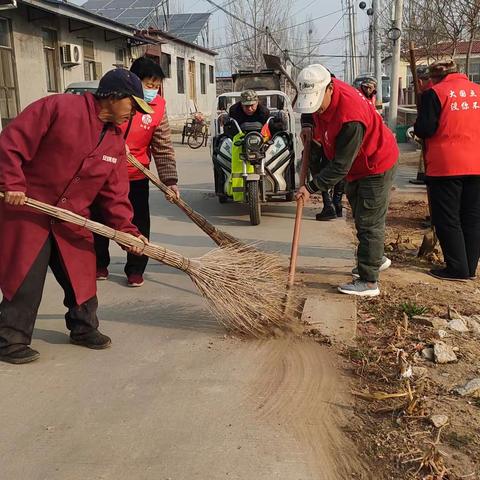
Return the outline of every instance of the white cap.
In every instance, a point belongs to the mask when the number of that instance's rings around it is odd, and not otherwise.
[[[295,111],[299,113],[314,113],[319,109],[323,101],[326,89],[332,79],[331,74],[322,64],[312,64],[301,71],[297,79],[298,89],[298,94],[295,106]]]

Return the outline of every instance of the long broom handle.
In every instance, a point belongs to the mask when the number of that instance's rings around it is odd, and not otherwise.
[[[228,237],[229,241],[234,243],[238,243],[238,241],[229,235],[221,231],[213,225],[204,217],[200,214],[192,209],[182,198],[177,198],[173,190],[166,185],[155,175],[147,168],[143,165],[131,153],[127,153],[127,158],[128,162],[140,171],[156,186],[165,194],[170,198],[168,199],[175,204],[198,226],[214,240],[220,247],[223,242],[219,242],[218,235],[219,235],[224,239]]]
[[[150,243],[146,244],[140,239],[131,234],[119,231],[112,228],[91,220],[65,209],[58,207],[27,197],[26,196],[25,205],[43,213],[63,221],[81,226],[95,233],[113,240],[119,244],[126,247],[139,247],[143,249],[143,254],[149,257],[173,267],[187,272],[190,264],[189,259],[173,251],[169,250],[164,247]],[[6,197],[4,193],[0,191],[0,199]]]
[[[413,41],[410,41],[409,44],[410,64],[410,68],[412,73],[414,85],[414,89],[417,112],[418,115],[420,103],[420,92],[417,73],[415,53],[415,45]],[[433,240],[436,244],[437,238],[435,228],[432,222],[432,212],[430,196],[428,184],[426,189],[427,193],[427,198],[428,210],[430,218],[432,235],[433,235]],[[422,159],[425,174],[426,172],[425,142],[423,140],[421,143]]]
[[[303,213],[304,202],[302,198],[298,198],[297,201],[295,221],[293,237],[292,242],[287,287],[290,288],[293,286],[295,279],[296,267],[300,235],[301,222]],[[302,163],[299,182],[300,186],[304,185],[308,170],[310,160],[311,142],[309,142],[304,145],[302,156]]]

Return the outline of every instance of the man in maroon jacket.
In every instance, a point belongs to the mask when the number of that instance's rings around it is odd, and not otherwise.
[[[84,228],[56,220],[23,206],[26,196],[67,209],[88,217],[93,200],[100,206],[106,223],[111,227],[137,236],[146,242],[131,221],[133,213],[128,198],[128,182],[124,139],[118,126],[131,118],[137,109],[150,114],[150,109],[144,101],[141,81],[129,71],[119,69],[108,72],[101,80],[96,94],[75,95],[65,94],[48,96],[33,103],[5,128],[0,136],[0,191],[5,193],[4,202],[0,202],[0,287],[3,297],[0,307],[0,360],[16,364],[32,362],[39,357],[39,353],[29,347],[48,267],[52,270],[65,295],[64,303],[68,310],[65,316],[71,343],[95,349],[110,347],[111,339],[98,331],[95,257],[92,234]],[[142,249],[134,248],[131,253],[141,254]]]

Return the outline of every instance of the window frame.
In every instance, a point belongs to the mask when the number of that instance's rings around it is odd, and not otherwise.
[[[6,34],[9,45],[0,45],[0,62],[2,62],[2,75],[0,82],[2,86],[1,90],[6,91],[5,100],[5,110],[3,113],[0,108],[1,127],[4,128],[9,122],[11,120],[17,116],[20,111],[18,88],[18,82],[16,68],[11,19],[3,17],[0,17],[0,22],[4,22],[7,31]],[[9,64],[10,81],[11,85],[7,87],[5,80],[4,71],[5,59],[7,59]],[[11,100],[13,95],[13,101],[9,102]]]
[[[178,57],[177,55],[176,59],[177,89],[177,93],[180,94],[185,94],[185,88],[186,84],[185,79],[185,58],[183,57]],[[181,64],[181,68],[180,67]],[[181,69],[181,73],[180,72]]]
[[[42,28],[42,44],[44,55],[47,91],[48,93],[59,93],[59,81],[57,72],[58,70],[58,34],[56,30],[51,28]],[[44,34],[52,34],[52,44],[48,45]]]
[[[207,89],[206,84],[207,86],[206,71],[206,64],[204,63],[200,63],[200,88],[201,94],[205,95],[207,93]]]
[[[171,78],[171,59],[172,55],[168,53],[164,52],[161,52],[160,59],[160,65],[166,78]],[[163,60],[166,59],[167,61]]]

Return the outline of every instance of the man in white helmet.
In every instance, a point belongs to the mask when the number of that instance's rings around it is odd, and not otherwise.
[[[307,201],[312,193],[326,191],[346,176],[346,194],[352,209],[359,242],[357,253],[357,266],[352,272],[354,278],[352,282],[338,287],[341,293],[360,296],[379,296],[378,280],[379,272],[389,267],[391,262],[383,256],[384,246],[385,221],[388,208],[390,190],[392,185],[399,152],[394,136],[383,123],[374,106],[355,88],[331,76],[330,72],[322,65],[316,63],[302,70],[297,80],[299,92],[295,110],[303,114],[312,114],[313,125],[311,135],[313,140],[321,144],[328,163],[312,180],[298,190],[297,197]],[[307,132],[302,132],[302,138],[308,137]]]

